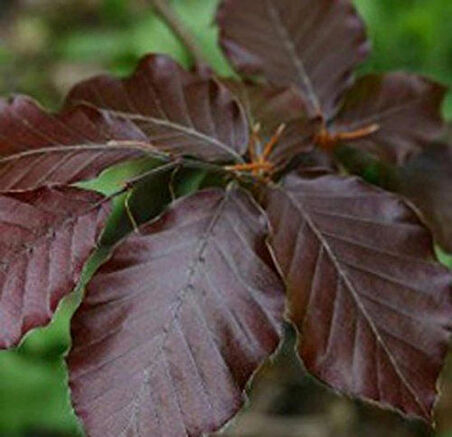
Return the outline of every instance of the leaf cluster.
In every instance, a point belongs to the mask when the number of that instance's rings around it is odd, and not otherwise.
[[[122,80],[104,75],[79,83],[69,92],[62,110],[52,115],[24,95],[0,102],[0,348],[15,347],[29,330],[48,323],[60,301],[79,283],[84,264],[100,244],[113,246],[110,256],[94,276],[72,321],[73,346],[67,358],[74,407],[90,436],[127,435],[197,436],[220,429],[243,405],[245,387],[258,367],[279,348],[284,320],[290,321],[298,331],[297,354],[310,373],[339,392],[432,422],[437,380],[448,348],[452,309],[452,273],[435,260],[432,233],[444,248],[451,248],[449,190],[451,170],[450,145],[436,142],[445,128],[440,113],[445,87],[419,75],[402,73],[370,74],[354,80],[354,71],[371,50],[363,23],[349,0],[222,0],[217,13],[221,45],[241,79],[217,77],[200,59],[190,72],[166,56],[152,54],[143,58],[132,76]],[[85,182],[113,165],[147,157],[155,159],[153,165],[107,196],[80,187]],[[352,175],[370,160],[395,181],[386,191]],[[115,220],[120,237],[103,233],[114,199],[123,198],[126,215]],[[158,191],[164,207],[139,211],[149,190]],[[425,179],[425,165],[435,168],[435,178]]]

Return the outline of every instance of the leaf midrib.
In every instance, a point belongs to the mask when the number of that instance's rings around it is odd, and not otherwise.
[[[304,65],[303,61],[300,57],[286,27],[283,22],[279,13],[276,9],[272,0],[265,0],[265,4],[272,23],[273,23],[277,32],[281,38],[284,47],[290,60],[291,59],[296,70],[306,89],[308,98],[316,113],[321,113],[321,106],[313,85]]]
[[[348,130],[352,131],[361,127],[369,124],[373,122],[377,122],[382,121],[390,115],[401,111],[416,104],[421,101],[422,101],[423,97],[419,96],[421,97],[416,97],[409,101],[399,105],[394,105],[379,112],[375,112],[357,120],[347,125]]]
[[[150,116],[145,116],[140,114],[136,114],[108,109],[106,111],[114,116],[115,116],[133,121],[141,121],[155,124],[156,125],[166,127],[182,133],[186,135],[194,137],[202,141],[212,145],[222,150],[239,162],[243,162],[243,158],[230,146],[213,137],[207,135],[193,128],[182,125],[169,120],[160,119]]]
[[[32,149],[14,153],[0,158],[0,164],[21,159],[30,156],[42,154],[62,153],[66,152],[77,151],[83,152],[90,151],[97,151],[102,150],[107,151],[129,150],[134,151],[140,151],[144,153],[152,153],[152,149],[144,147],[138,141],[136,145],[106,144],[95,144],[97,143],[89,144],[65,145],[61,144],[54,146],[50,146],[37,149]]]
[[[162,333],[155,337],[162,337],[159,348],[150,361],[156,363],[159,356],[163,353],[166,342],[175,324],[178,320],[180,311],[185,301],[185,298],[189,293],[194,277],[198,271],[197,268],[201,263],[201,258],[209,243],[209,239],[213,236],[213,231],[220,217],[229,198],[231,190],[227,190],[213,215],[205,232],[200,238],[194,259],[189,269],[186,285],[182,289],[178,291],[175,302],[179,301],[176,308],[166,326],[161,328]],[[134,405],[133,411],[130,419],[123,432],[127,431],[132,423],[136,422],[137,409],[141,402],[143,389],[146,385],[146,375],[151,373],[155,364],[149,367],[145,367],[143,371],[143,382],[140,386],[139,391],[131,403]]]
[[[312,220],[308,212],[304,209],[293,195],[286,189],[279,188],[279,191],[285,195],[299,212],[306,222],[313,233],[327,253],[339,275],[347,286],[346,289],[348,289],[359,310],[360,310],[382,348],[385,352],[393,366],[394,370],[417,404],[425,414],[429,414],[418,397],[413,387],[411,386],[400,368],[396,359],[392,354],[381,336],[378,328],[373,321],[360,299],[359,294],[345,271],[340,267],[340,262],[335,255],[332,249],[320,231]]]
[[[43,232],[36,235],[32,244],[22,245],[19,250],[12,251],[6,262],[0,261],[0,274],[6,274],[13,263],[26,254],[31,249],[39,245],[42,241],[51,240],[55,234],[68,225],[74,223],[81,218],[89,214],[95,210],[102,207],[105,202],[107,202],[107,198],[105,198],[100,200],[80,213],[70,214],[60,220],[57,225],[50,228],[44,228]]]

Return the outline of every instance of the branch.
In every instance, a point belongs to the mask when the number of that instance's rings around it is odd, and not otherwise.
[[[167,24],[190,53],[193,59],[198,66],[206,66],[207,64],[204,59],[204,55],[191,32],[185,25],[168,3],[168,0],[150,0],[151,5],[152,5],[157,13]]]

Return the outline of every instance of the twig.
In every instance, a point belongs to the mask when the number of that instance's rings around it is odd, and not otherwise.
[[[187,158],[155,155],[153,157],[162,159],[163,164],[155,168],[153,168],[139,175],[125,181],[121,188],[105,197],[100,203],[104,203],[132,190],[135,186],[149,177],[158,175],[172,170],[179,167],[204,170],[216,173],[223,173],[232,177],[237,176],[228,171],[225,167],[209,163],[203,162]]]
[[[155,9],[156,11],[172,30],[189,52],[198,66],[207,66],[203,53],[189,29],[185,25],[168,3],[168,0],[149,0],[151,4]]]
[[[148,177],[152,175],[153,176],[166,172],[176,167],[181,165],[180,161],[176,159],[160,166],[151,169],[147,171],[142,174],[127,180],[120,189],[110,194],[103,199],[100,203],[104,203],[113,199],[125,193],[130,191],[134,186],[143,181]]]
[[[176,166],[183,166],[194,169],[201,169],[213,172],[226,172],[224,167],[213,163],[192,159],[174,155],[169,152],[162,151],[145,141],[129,140],[113,140],[107,143],[109,147],[128,147],[137,149],[144,152],[148,157],[158,159],[165,163],[176,163]],[[141,180],[142,176],[136,177]],[[152,173],[153,169],[149,172]]]

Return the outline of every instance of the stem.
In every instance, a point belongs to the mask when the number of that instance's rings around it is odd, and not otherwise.
[[[181,165],[181,162],[178,160],[174,160],[165,164],[149,170],[140,175],[126,181],[122,187],[118,190],[110,194],[103,199],[102,199],[100,203],[104,203],[109,201],[131,190],[134,186],[142,181],[147,177],[153,175],[157,175],[165,172],[175,168]]]
[[[125,186],[121,189],[122,193],[131,189],[135,184],[139,183],[149,176],[154,176],[159,174],[164,173],[177,167],[181,165],[181,160],[175,160],[167,163],[156,168],[153,168],[148,171],[144,172],[144,173],[126,181]]]
[[[335,138],[338,140],[353,140],[360,139],[364,137],[368,136],[376,132],[381,128],[378,124],[373,124],[366,127],[350,132],[341,132],[337,134]]]
[[[127,180],[121,188],[113,193],[105,197],[100,203],[104,203],[129,191],[136,185],[148,177],[153,176],[169,171],[178,167],[184,167],[194,169],[206,170],[207,171],[232,175],[225,167],[209,163],[198,161],[192,159],[179,157],[167,157],[158,156],[158,158],[166,159],[166,163],[155,168],[150,169],[142,174]]]
[[[189,158],[185,158],[181,156],[175,156],[167,152],[161,151],[144,141],[124,140],[114,140],[107,143],[113,147],[134,147],[143,151],[149,157],[161,160],[163,164],[131,179],[127,180],[122,188],[106,197],[99,203],[103,203],[129,191],[137,184],[144,180],[147,176],[156,175],[180,167],[203,170],[214,173],[221,173],[236,179],[242,179],[246,181],[256,181],[252,174],[242,173],[239,171],[260,170],[271,170],[272,164],[267,162],[261,163],[248,163],[229,166],[224,166]]]
[[[145,141],[129,140],[113,140],[108,143],[109,146],[118,147],[125,147],[136,148],[144,152],[148,157],[158,159],[170,164],[175,162],[179,165],[195,169],[201,169],[214,172],[224,172],[226,171],[224,167],[212,163],[173,155],[169,152],[162,151]],[[144,174],[136,178],[140,180]],[[152,173],[153,171],[159,169],[153,169],[148,173]]]
[[[275,133],[265,147],[265,148],[261,157],[261,162],[265,162],[272,152],[275,146],[279,140],[284,131],[286,127],[286,124],[281,124]]]
[[[150,0],[150,2],[155,9],[155,10],[167,24],[190,53],[193,59],[198,66],[202,66],[207,65],[204,59],[204,55],[191,32],[185,25],[168,3],[168,0]]]
[[[380,129],[380,125],[376,124],[373,124],[350,132],[346,132],[330,133],[326,127],[322,127],[319,133],[315,136],[315,141],[319,146],[325,150],[333,150],[340,142],[345,141],[352,141],[364,138],[376,132]]]

